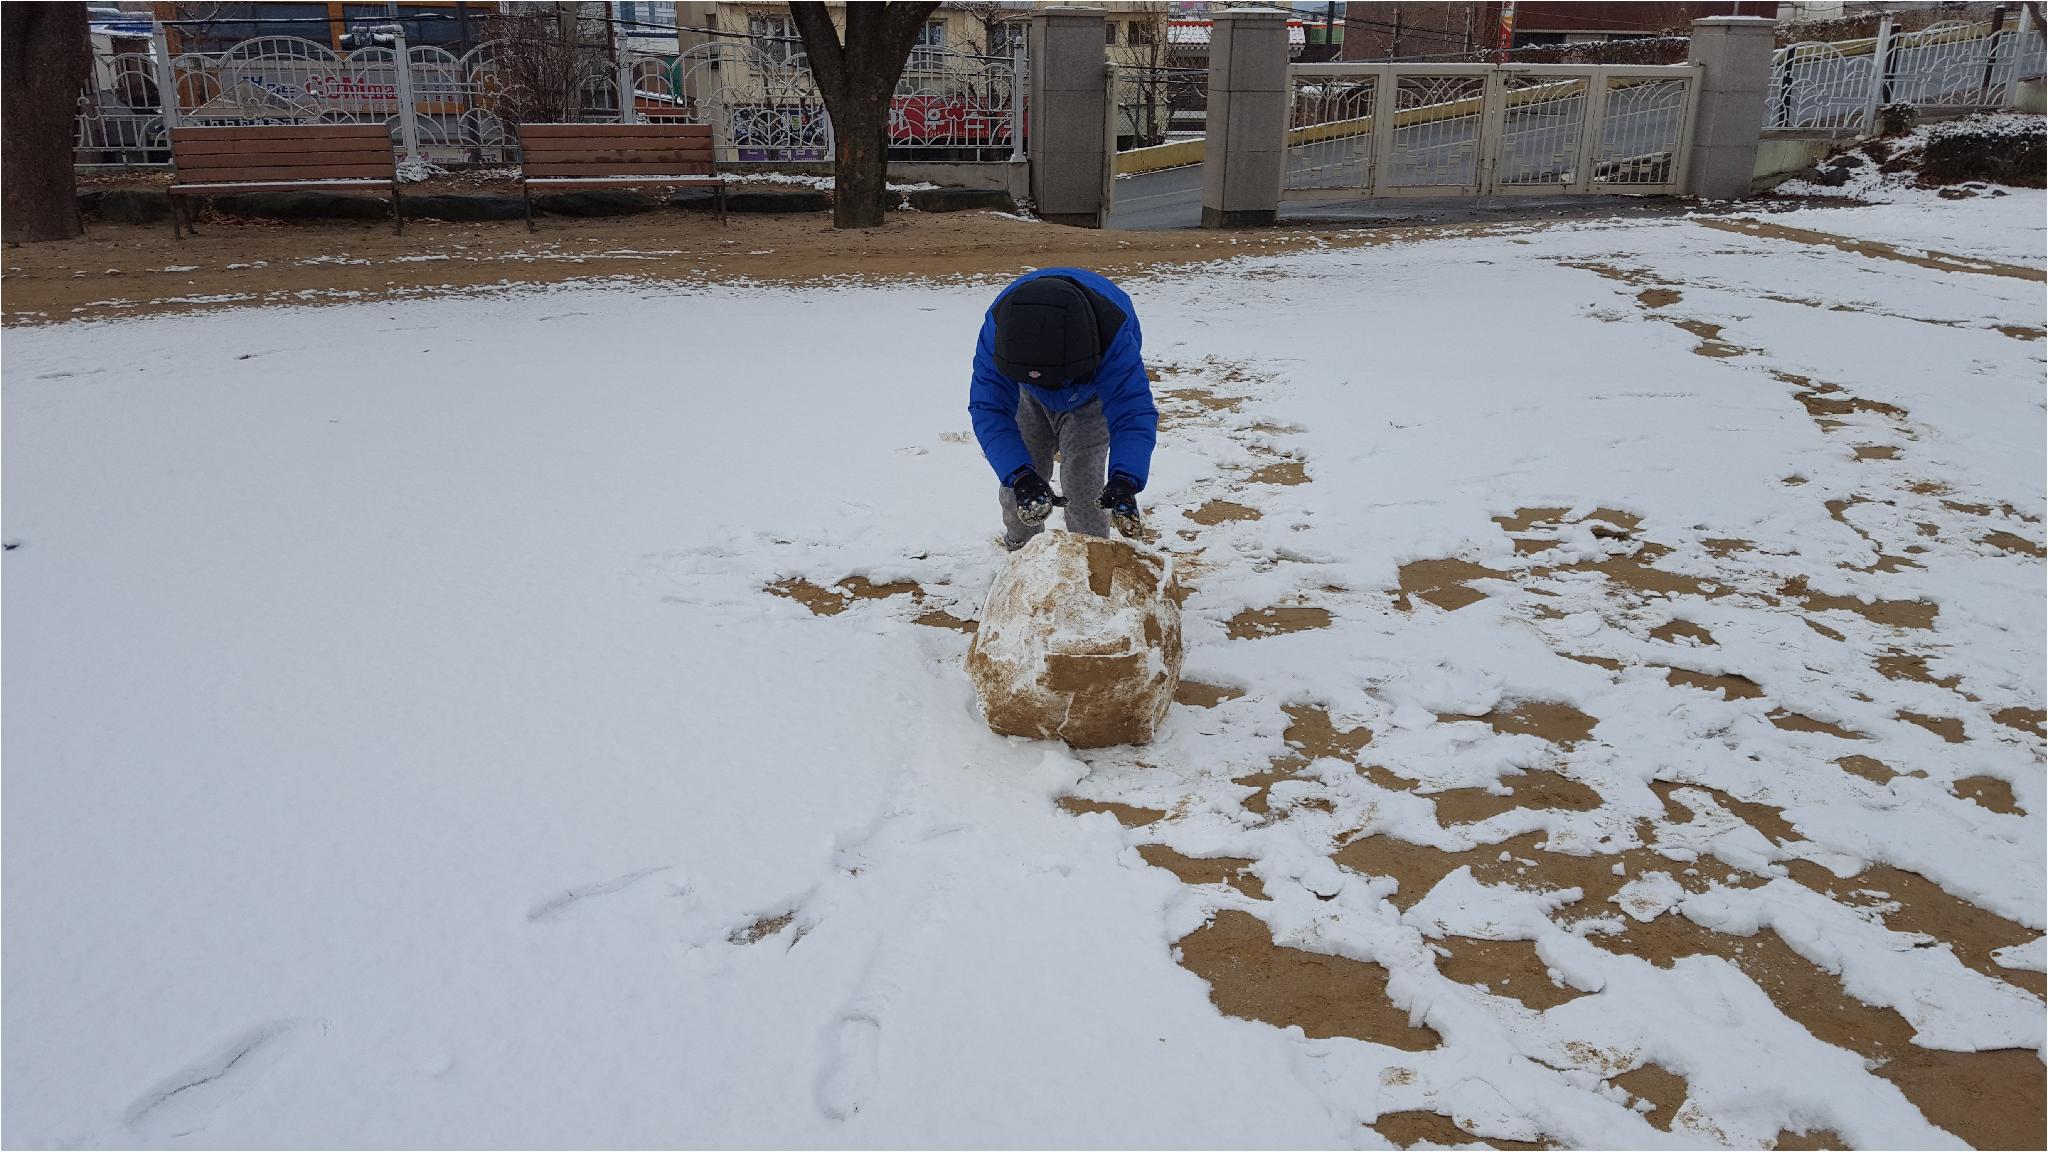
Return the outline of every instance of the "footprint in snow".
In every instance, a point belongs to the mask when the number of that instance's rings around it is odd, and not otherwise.
[[[863,1107],[878,1083],[881,1024],[873,1015],[861,1012],[839,1017],[825,1036],[826,1052],[821,1064],[816,1085],[816,1100],[820,1111],[826,1118],[841,1122],[851,1119]]]
[[[286,1061],[317,1032],[325,1032],[324,1022],[286,1019],[267,1022],[252,1029],[210,1055],[165,1078],[131,1104],[124,1116],[125,1127],[143,1139],[157,1141],[181,1137],[202,1130],[220,1109],[243,1096]]]
[[[526,918],[531,922],[549,922],[559,919],[583,901],[620,892],[649,877],[667,870],[668,865],[645,868],[607,880],[566,889],[537,903],[530,908]]]

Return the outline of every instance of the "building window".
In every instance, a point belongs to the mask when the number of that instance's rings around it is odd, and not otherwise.
[[[1115,46],[1118,41],[1118,29],[1115,21],[1105,21],[1106,35],[1106,45]]]
[[[750,14],[748,18],[748,33],[755,47],[767,60],[778,63],[785,63],[803,54],[802,46],[792,18],[776,15]]]
[[[911,50],[908,62],[909,69],[933,70],[942,66],[942,59],[945,54],[945,21],[933,20],[926,22],[919,32]]]
[[[1014,45],[1022,42],[1026,34],[1026,26],[1019,22],[1004,21],[991,24],[987,26],[987,54],[994,56],[1008,56],[1012,54]]]

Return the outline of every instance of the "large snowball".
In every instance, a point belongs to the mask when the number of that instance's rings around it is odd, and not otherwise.
[[[1148,742],[1167,713],[1179,681],[1182,650],[1178,596],[1168,559],[1125,542],[1046,530],[1009,558],[992,587],[966,662],[989,726],[999,733],[1064,741],[1077,748]]]

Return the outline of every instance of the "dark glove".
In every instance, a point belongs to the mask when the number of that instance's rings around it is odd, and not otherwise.
[[[1048,484],[1030,467],[1026,466],[1012,476],[1010,483],[1019,519],[1028,524],[1039,524],[1048,519],[1054,508],[1066,505],[1065,499],[1054,494]]]
[[[1121,473],[1111,475],[1102,491],[1099,501],[1100,506],[1108,511],[1111,519],[1120,534],[1127,537],[1137,537],[1142,529],[1139,509],[1136,501],[1137,485],[1130,477]]]

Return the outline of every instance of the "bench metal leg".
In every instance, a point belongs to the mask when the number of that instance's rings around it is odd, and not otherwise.
[[[182,240],[183,236],[183,231],[180,213],[180,200],[177,194],[166,192],[174,227],[174,238]]]
[[[727,225],[726,186],[722,183],[716,187],[716,206],[721,227]]]
[[[524,198],[526,228],[530,233],[536,231],[533,216],[533,206],[530,185],[522,180],[522,190]]]
[[[396,234],[403,236],[403,217],[402,200],[399,182],[394,176],[392,187],[392,193]]]

